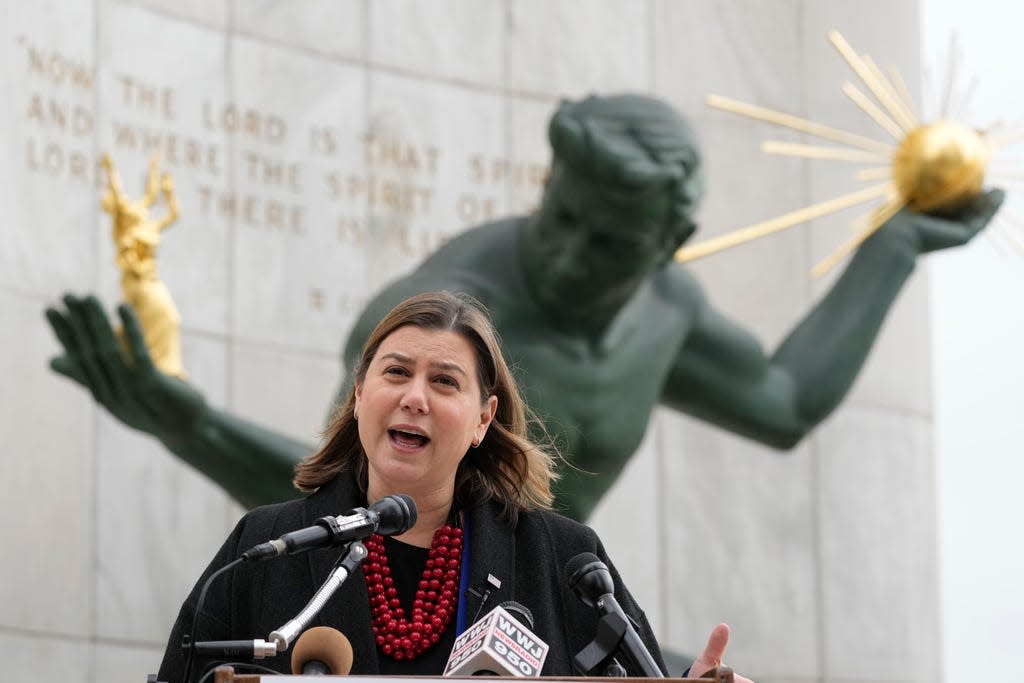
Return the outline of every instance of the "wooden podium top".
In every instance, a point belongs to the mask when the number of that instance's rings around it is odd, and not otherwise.
[[[221,666],[216,669],[214,683],[321,683],[334,679],[344,678],[347,683],[382,683],[386,681],[395,681],[434,680],[442,677],[414,676],[374,676],[358,675],[336,676],[319,676],[285,675],[263,676],[259,674],[236,674],[232,666]],[[544,677],[546,678],[517,679],[525,681],[542,681],[546,683],[584,683],[588,681],[605,683],[614,680],[624,683],[640,683],[652,680],[644,678],[626,678],[612,679],[604,677]],[[733,670],[727,667],[719,667],[698,678],[673,678],[672,681],[698,681],[706,683],[710,680],[716,683],[733,683]],[[466,683],[480,683],[480,677],[450,677],[442,680]]]

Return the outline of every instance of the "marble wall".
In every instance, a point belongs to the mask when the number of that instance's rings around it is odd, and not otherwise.
[[[544,123],[559,99],[593,92],[638,91],[665,97],[695,121],[707,162],[710,191],[698,217],[704,238],[854,189],[848,168],[761,155],[758,142],[767,137],[799,141],[799,136],[704,107],[705,94],[715,92],[879,137],[878,131],[838,90],[850,73],[824,37],[830,28],[918,82],[917,2],[773,0],[433,0],[190,1],[55,0],[26,3],[0,2],[0,80],[8,105],[0,109],[0,322],[0,444],[0,548],[0,646],[8,654],[5,680],[136,682],[156,670],[176,608],[242,509],[150,439],[132,432],[95,407],[88,395],[46,366],[57,349],[41,313],[65,291],[98,293],[111,307],[119,295],[108,220],[99,207],[101,153],[111,152],[131,194],[140,194],[150,150],[158,150],[177,181],[183,216],[163,237],[159,265],[182,313],[184,361],[190,378],[214,404],[314,443],[340,376],[339,345],[368,294],[417,263],[445,238],[487,218],[528,210],[537,201],[549,156]],[[659,411],[639,452],[592,519],[665,645],[695,652],[714,623],[727,620],[735,629],[729,662],[761,681],[931,681],[940,678],[927,293],[918,275],[899,300],[859,381],[843,407],[793,452],[780,454],[669,411]],[[846,213],[693,264],[717,306],[750,326],[771,349],[828,285],[808,278],[808,268],[846,238]]]

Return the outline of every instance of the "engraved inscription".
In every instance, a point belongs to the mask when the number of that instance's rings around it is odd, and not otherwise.
[[[315,125],[310,127],[308,138],[308,149],[313,155],[329,157],[338,156],[342,153],[342,147],[339,141],[345,137],[343,133],[331,127]]]
[[[26,143],[26,167],[29,171],[54,176],[62,176],[73,180],[102,186],[102,178],[100,160],[84,152],[67,148],[54,142],[46,143],[30,139]]]
[[[217,105],[205,99],[201,106],[201,119],[205,128],[212,132],[221,132],[233,136],[271,144],[281,144],[287,139],[287,126],[283,118],[277,115],[258,111],[250,108],[243,108],[233,103]]]
[[[243,195],[228,191],[221,191],[201,184],[198,188],[200,201],[199,210],[202,215],[213,215],[229,221],[238,221],[247,227],[264,229],[302,236],[306,231],[304,223],[304,209],[301,205],[288,203],[252,195]]]
[[[53,86],[66,86],[81,92],[91,92],[93,85],[92,67],[75,58],[64,55],[57,51],[39,47],[29,42],[24,36],[19,36],[16,41],[24,47],[27,61],[29,75],[43,80]]]
[[[342,292],[332,298],[322,287],[311,287],[308,292],[309,307],[314,312],[323,314],[333,312],[347,317],[355,315],[361,312],[369,301],[369,295],[352,292]]]
[[[469,151],[454,159],[428,139],[370,134],[321,122],[297,124],[284,115],[234,99],[184,97],[177,87],[127,71],[112,73],[108,120],[97,119],[95,104],[95,68],[85,60],[32,42],[24,36],[16,38],[30,85],[13,99],[22,113],[25,170],[67,182],[103,185],[102,167],[94,149],[98,135],[109,141],[113,153],[135,155],[148,159],[156,151],[166,166],[184,171],[181,180],[194,186],[194,213],[206,223],[232,223],[248,230],[251,238],[329,239],[337,246],[370,259],[394,257],[395,273],[430,254],[462,228],[491,221],[507,208],[510,189],[519,197],[541,189],[548,172],[544,164]],[[363,308],[369,295],[306,284],[309,311],[325,315],[353,315]],[[222,179],[230,167],[240,187],[224,188]]]
[[[15,42],[20,46],[28,81],[32,85],[23,102],[23,119],[28,134],[24,140],[24,162],[27,172],[100,186],[99,160],[92,152],[92,137],[95,132],[95,117],[91,107],[91,98],[94,85],[92,68],[83,61],[54,49],[44,48],[21,36]]]
[[[336,220],[336,234],[337,240],[341,243],[357,247],[362,247],[368,242],[369,232],[366,219],[358,217],[348,216],[339,216]]]
[[[247,177],[252,181],[257,182],[267,187],[277,187],[287,189],[298,193],[301,189],[299,180],[300,174],[300,168],[298,164],[284,162],[261,155],[254,152],[246,152],[243,156]]]
[[[482,221],[491,220],[495,217],[497,200],[493,197],[470,194],[463,194],[458,197],[456,205],[456,210],[458,218],[464,223],[473,223]]]
[[[438,150],[430,145],[417,145],[399,140],[368,135],[364,137],[364,160],[371,166],[388,167],[405,171],[420,172],[435,174],[437,170]]]
[[[503,185],[507,184],[513,187],[542,188],[547,176],[547,166],[538,163],[515,162],[501,158],[487,158],[480,156],[474,156],[469,159],[470,173],[470,181],[480,184]]]
[[[86,106],[33,93],[30,97],[26,112],[26,119],[44,128],[50,128],[69,133],[75,137],[85,137],[92,134],[94,127],[93,114]]]
[[[176,133],[123,123],[115,120],[112,124],[113,130],[113,143],[116,148],[145,153],[159,152],[164,163],[169,166],[182,166],[188,169],[204,172],[216,176],[221,172],[220,160],[221,152],[219,146],[188,136],[183,136]]]
[[[433,189],[427,186],[413,185],[371,175],[361,176],[352,174],[346,175],[335,172],[329,172],[326,177],[327,193],[328,198],[334,200],[344,200],[354,204],[365,205],[372,209],[382,208],[408,215],[425,213],[431,210],[431,203],[433,195]]]
[[[120,87],[121,99],[121,104],[127,108],[152,114],[169,121],[175,120],[174,99],[174,92],[170,88],[144,83],[130,76],[121,74],[117,78]]]

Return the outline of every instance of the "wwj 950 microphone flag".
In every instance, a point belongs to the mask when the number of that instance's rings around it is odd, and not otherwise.
[[[593,667],[617,651],[632,663],[635,670],[639,670],[644,677],[665,677],[632,625],[627,615],[614,597],[614,583],[606,565],[594,553],[580,553],[567,563],[565,573],[569,586],[583,603],[596,609],[601,616],[597,638],[575,658],[576,665],[587,670],[583,672],[586,676]]]
[[[242,554],[243,559],[249,561],[294,554],[317,548],[342,544],[366,538],[375,532],[383,536],[400,535],[416,524],[417,512],[415,502],[408,495],[398,494],[385,497],[375,502],[367,508],[356,508],[341,516],[320,518],[315,525],[284,534],[280,538],[253,547]]]
[[[539,677],[549,649],[547,644],[531,632],[532,616],[528,609],[512,601],[507,601],[496,607],[457,638],[443,673],[445,677],[458,677],[482,675],[525,677]]]

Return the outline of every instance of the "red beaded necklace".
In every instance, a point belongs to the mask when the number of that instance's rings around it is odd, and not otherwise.
[[[365,542],[368,554],[363,566],[369,596],[373,629],[377,646],[383,654],[397,660],[413,660],[439,641],[455,614],[458,602],[458,587],[462,550],[462,529],[447,524],[435,531],[424,570],[415,595],[411,620],[407,620],[394,586],[382,536],[373,533]]]

